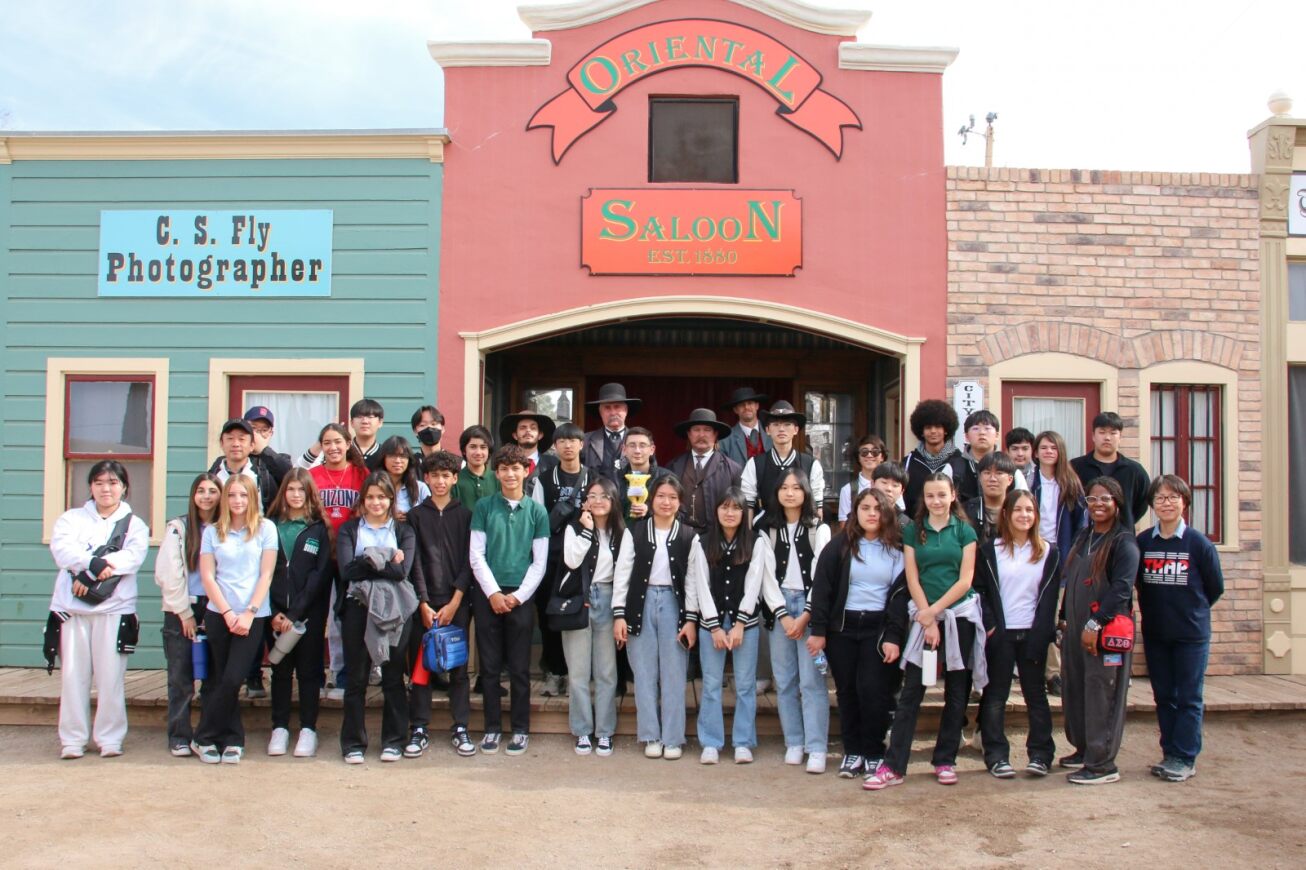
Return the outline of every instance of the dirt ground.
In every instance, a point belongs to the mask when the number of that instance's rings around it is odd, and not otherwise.
[[[132,729],[122,758],[60,761],[53,728],[0,727],[0,863],[7,867],[280,866],[314,867],[385,866],[635,867],[664,866],[1008,866],[1033,867],[1133,865],[1154,868],[1193,866],[1303,867],[1306,852],[1306,715],[1210,720],[1197,778],[1185,784],[1166,784],[1148,775],[1146,767],[1157,755],[1154,724],[1145,718],[1130,721],[1120,762],[1124,777],[1118,785],[1070,787],[1062,775],[1000,782],[985,774],[978,752],[963,750],[961,783],[947,788],[934,782],[920,741],[905,785],[874,795],[830,772],[818,777],[782,764],[780,741],[767,738],[751,766],[699,766],[696,747],[677,762],[645,760],[632,738],[620,738],[615,756],[577,758],[564,735],[534,735],[528,755],[457,758],[442,740],[423,759],[382,766],[372,749],[366,766],[346,767],[334,751],[335,732],[323,731],[323,751],[316,760],[265,757],[267,730],[250,730],[251,753],[238,768],[169,757],[160,729]],[[1020,768],[1025,758],[1020,747],[1012,759]]]

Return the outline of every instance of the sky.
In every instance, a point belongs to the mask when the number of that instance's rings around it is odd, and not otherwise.
[[[0,131],[37,131],[434,128],[443,126],[442,73],[427,52],[426,40],[517,40],[531,36],[506,0],[133,0],[0,0]],[[942,131],[948,164],[982,165],[984,144],[978,136],[963,144],[956,132],[973,114],[982,130],[985,113],[998,112],[994,164],[1019,167],[1249,172],[1246,131],[1269,116],[1265,100],[1277,89],[1296,97],[1295,116],[1306,116],[1306,0],[1099,0],[1094,4],[1017,0],[826,0],[820,5],[871,9],[873,14],[858,40],[878,44],[958,47],[961,54],[945,74]]]

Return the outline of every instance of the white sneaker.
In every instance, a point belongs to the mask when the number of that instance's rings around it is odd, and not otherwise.
[[[100,756],[103,758],[110,758],[122,756],[123,752],[122,747],[118,745],[110,745],[106,746],[102,746],[100,750]]]
[[[735,747],[734,752],[734,762],[737,764],[745,764],[752,763],[754,758],[750,748],[746,747]]]
[[[84,747],[69,745],[62,747],[60,758],[66,760],[73,760],[82,758],[85,753]]]
[[[786,765],[799,765],[803,764],[804,758],[804,749],[800,746],[795,747],[787,747],[785,752],[784,761]]]
[[[344,687],[332,687],[326,691],[326,697],[328,700],[343,701],[345,693]]]
[[[304,728],[300,732],[294,751],[293,756],[299,758],[311,757],[315,756],[318,748],[318,737],[314,729]]]
[[[663,757],[664,752],[664,748],[661,742],[657,740],[646,743],[644,753],[646,758],[654,759]]]
[[[822,752],[814,752],[809,754],[806,767],[806,772],[810,774],[823,774],[826,769],[826,753]]]
[[[683,753],[683,750],[681,746],[676,746],[674,747],[668,746],[664,748],[663,754],[663,758],[669,760],[677,760],[681,758]]]
[[[272,730],[267,750],[268,756],[283,756],[287,753],[290,734],[287,728],[279,727]]]
[[[716,765],[719,761],[719,753],[717,748],[713,747],[704,747],[700,755],[700,763],[706,765]]]

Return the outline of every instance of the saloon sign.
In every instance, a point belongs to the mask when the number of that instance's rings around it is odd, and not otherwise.
[[[696,190],[659,188],[655,189],[596,189],[582,199],[582,263],[594,275],[791,275],[802,263],[801,226],[801,202],[788,190]]]
[[[778,102],[777,115],[815,137],[838,158],[843,150],[843,127],[861,128],[860,120],[849,106],[820,88],[823,76],[807,61],[776,40],[759,31],[740,25],[711,19],[682,19],[655,23],[626,32],[594,49],[572,67],[567,76],[570,87],[537,110],[526,128],[552,127],[552,157],[557,164],[574,142],[617,110],[613,99],[627,86],[666,70],[682,67],[712,67],[744,78],[765,91]]]

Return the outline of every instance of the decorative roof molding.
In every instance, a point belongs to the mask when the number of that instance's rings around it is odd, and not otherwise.
[[[816,33],[843,36],[855,36],[858,30],[870,20],[870,10],[825,8],[794,0],[730,0],[738,5],[763,13],[790,25]],[[519,18],[534,32],[572,29],[605,20],[649,4],[656,0],[578,0],[574,2],[540,5],[525,5],[518,7]]]
[[[551,41],[539,39],[516,41],[454,41],[448,42],[428,41],[428,49],[432,58],[443,68],[466,67],[496,67],[547,66],[551,60]]]
[[[840,69],[857,70],[942,74],[958,55],[960,49],[949,47],[918,47],[879,45],[860,43],[841,43],[839,47],[839,65]]]
[[[444,131],[342,131],[264,132],[235,131],[228,132],[106,133],[12,133],[0,138],[0,164],[21,160],[151,160],[174,159],[415,159],[427,159],[434,163],[442,163],[449,137]]]

